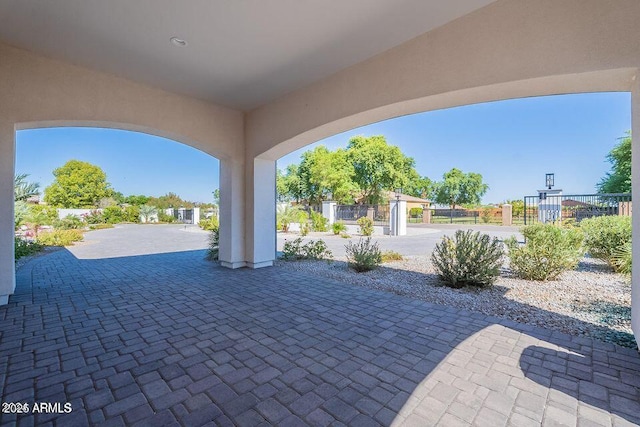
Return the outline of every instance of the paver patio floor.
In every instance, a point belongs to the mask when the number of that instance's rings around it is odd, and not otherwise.
[[[29,262],[18,273],[18,286],[8,305],[0,308],[0,380],[3,402],[50,402],[71,403],[71,414],[1,414],[1,425],[180,425],[184,426],[215,425],[463,425],[512,426],[545,425],[614,426],[640,424],[640,356],[633,350],[475,314],[276,268],[227,270],[206,261],[202,250],[108,258],[79,259],[66,249]]]

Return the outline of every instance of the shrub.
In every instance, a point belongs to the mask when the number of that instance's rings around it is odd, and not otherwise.
[[[115,227],[113,226],[115,225],[111,224],[105,223],[103,224],[98,224],[90,225],[89,228],[91,230],[110,229]]]
[[[63,230],[76,229],[81,229],[85,227],[85,222],[77,216],[69,214],[65,218],[57,220],[54,224],[54,228]]]
[[[282,258],[286,260],[316,259],[329,259],[332,257],[332,253],[327,247],[325,242],[321,239],[316,241],[312,240],[303,245],[301,237],[294,240],[285,242],[283,249],[283,253]]]
[[[504,252],[502,243],[496,238],[492,238],[488,235],[478,232],[458,230],[452,238],[447,236],[443,237],[442,241],[437,244],[432,254],[432,262],[441,279],[450,287],[459,288],[466,285],[483,287],[493,284],[500,273],[500,269]]]
[[[204,230],[211,231],[217,231],[219,228],[219,221],[217,217],[216,216],[212,216],[209,218],[201,219],[199,223],[200,228]]]
[[[334,235],[338,235],[342,233],[342,232],[346,232],[346,226],[344,222],[342,221],[337,221],[332,224],[332,230]]]
[[[207,258],[210,260],[219,260],[219,228],[217,227],[214,229],[210,230],[208,246],[207,253]]]
[[[492,218],[492,215],[491,208],[487,207],[488,208],[483,208],[480,217],[482,222],[485,223],[490,223]]]
[[[364,272],[376,269],[382,261],[382,256],[377,242],[375,243],[371,243],[371,237],[367,237],[366,239],[360,239],[357,243],[349,242],[346,246],[346,255],[349,266],[357,272]]]
[[[523,227],[522,232],[526,239],[526,244],[521,246],[515,238],[508,239],[506,243],[509,250],[510,266],[512,270],[517,276],[525,279],[542,281],[555,279],[564,271],[574,269],[584,254],[582,247],[583,237],[581,230],[576,228],[564,228],[551,224],[536,224]]]
[[[45,246],[70,246],[74,242],[83,240],[83,235],[82,231],[73,229],[71,230],[55,230],[48,232],[44,232],[40,234],[37,238],[37,242]]]
[[[157,214],[158,218],[158,221],[164,223],[174,223],[177,219],[172,215],[167,214],[164,210],[158,210]]]
[[[418,207],[414,207],[410,209],[409,212],[410,217],[414,218],[418,218],[422,216],[423,210],[423,209]]]
[[[106,223],[115,224],[119,223],[123,221],[124,213],[122,208],[118,206],[113,205],[108,207],[104,208],[102,214]]]
[[[25,240],[18,237],[14,238],[15,254],[15,258],[16,262],[20,258],[31,255],[40,251],[43,249],[43,245],[37,242],[33,241]]]
[[[93,210],[87,214],[83,215],[85,221],[89,224],[97,224],[106,223],[106,221],[104,217],[100,211],[96,210]]]
[[[310,220],[311,218],[311,227],[313,231],[320,232],[327,232],[327,227],[328,219],[323,216],[322,213],[311,211]]]
[[[122,218],[124,222],[135,223],[139,223],[140,221],[140,210],[139,206],[135,206],[131,205],[133,206],[125,206]]]
[[[580,223],[580,227],[584,233],[584,243],[586,251],[593,257],[601,259],[607,262],[615,268],[612,262],[612,257],[614,253],[622,248],[627,244],[631,242],[632,237],[631,224],[631,217],[621,216],[603,216],[582,220]]]
[[[622,246],[614,250],[611,257],[611,264],[615,271],[629,276],[632,272],[632,245],[630,241]]]
[[[359,225],[360,229],[360,234],[364,236],[371,236],[373,233],[374,229],[373,224],[373,220],[367,217],[362,217],[357,220],[357,224]]]
[[[345,232],[341,232],[340,235],[341,238],[347,239],[351,238],[351,234],[350,236],[349,234]]]
[[[403,260],[403,256],[399,253],[391,250],[388,250],[383,252],[381,256],[382,262],[400,261]]]
[[[303,236],[307,236],[310,231],[309,223],[305,222],[304,223],[300,223],[300,235]]]
[[[284,206],[278,206],[276,220],[278,228],[284,232],[288,232],[291,223],[300,223],[300,228],[302,231],[302,225],[308,221],[308,214],[303,210],[297,207],[288,205]]]

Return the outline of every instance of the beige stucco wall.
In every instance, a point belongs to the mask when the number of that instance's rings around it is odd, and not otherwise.
[[[503,0],[495,3],[361,63],[249,113],[246,128],[248,154],[276,158],[317,140],[351,128],[406,114],[485,101],[550,94],[596,91],[628,91],[636,68],[640,65],[640,28],[637,24],[640,13],[640,3],[636,0]]]
[[[15,158],[15,131],[19,129],[54,126],[88,126],[111,127],[144,132],[169,138],[190,145],[218,158],[224,163],[233,161],[241,166],[244,161],[244,113],[191,98],[152,88],[120,78],[47,58],[0,43],[0,201],[0,300],[13,291],[13,257],[13,204],[5,202],[13,199],[13,181]],[[244,261],[243,242],[238,242],[229,255]],[[238,215],[234,224],[241,241],[244,217]],[[223,179],[220,187],[231,184]],[[229,216],[220,220],[228,222]]]

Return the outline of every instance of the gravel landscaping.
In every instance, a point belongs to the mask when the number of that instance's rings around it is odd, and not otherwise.
[[[637,348],[631,329],[631,285],[629,280],[621,275],[612,273],[602,261],[589,258],[583,259],[577,270],[564,273],[559,280],[543,282],[528,281],[514,277],[508,268],[504,268],[500,277],[492,287],[484,289],[453,289],[441,285],[428,257],[424,256],[408,256],[404,260],[384,264],[376,270],[365,273],[356,273],[348,268],[344,258],[330,262],[322,261],[278,261],[276,265],[280,268],[296,270],[331,278],[351,284],[390,292],[409,297],[506,318],[519,322],[543,327],[574,335],[582,335],[628,347]]]

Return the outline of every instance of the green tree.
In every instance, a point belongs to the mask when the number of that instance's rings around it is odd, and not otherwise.
[[[15,176],[14,181],[14,202],[25,201],[30,197],[40,194],[39,189],[39,183],[29,182],[25,179],[28,177],[28,174],[20,174]]]
[[[352,179],[354,171],[353,165],[349,162],[346,150],[341,149],[331,152],[324,146],[319,146],[302,154],[302,161],[297,172],[299,179],[299,184],[303,190],[302,194],[311,204],[318,205],[324,200],[332,199],[344,204],[353,202],[353,193],[357,191],[357,187]]]
[[[145,223],[149,222],[154,215],[158,214],[158,210],[156,207],[149,205],[142,205],[139,207],[139,211],[142,218],[142,222]]]
[[[469,204],[479,204],[482,197],[489,188],[487,184],[483,183],[481,174],[471,172],[466,174],[455,167],[443,175],[443,181],[435,183],[434,195],[437,203],[450,205],[452,210],[456,205]]]
[[[220,202],[220,191],[219,189],[215,189],[213,192],[213,197],[215,205],[219,206]]]
[[[76,208],[97,207],[101,199],[112,196],[112,191],[109,184],[106,179],[106,175],[100,167],[84,162],[77,160],[70,160],[63,166],[54,170],[53,173],[55,180],[50,186],[45,189],[45,195],[44,200],[49,204],[53,206],[68,208]]]
[[[524,213],[524,201],[521,199],[515,199],[511,200],[507,200],[506,203],[512,205],[512,215],[515,217],[521,217]]]
[[[130,195],[126,197],[125,197],[123,201],[123,203],[125,203],[134,206],[140,206],[145,204],[149,201],[149,197],[144,195]]]
[[[631,193],[631,162],[632,140],[630,131],[623,137],[618,139],[621,141],[608,153],[607,159],[612,165],[611,171],[606,174],[597,185],[597,189],[599,193]]]
[[[406,187],[410,180],[415,163],[413,158],[404,155],[399,147],[388,144],[383,135],[369,137],[357,136],[350,139],[347,150],[348,158],[354,169],[353,180],[361,190],[366,202],[370,204],[375,204],[383,201],[383,191]]]
[[[298,203],[305,197],[305,193],[299,173],[299,166],[296,164],[291,164],[287,166],[285,173],[280,172],[277,176],[276,184],[279,201],[294,201]]]
[[[413,170],[408,179],[408,182],[403,190],[403,193],[417,197],[425,199],[430,198],[434,187],[433,181],[426,176],[422,177],[414,170]]]

